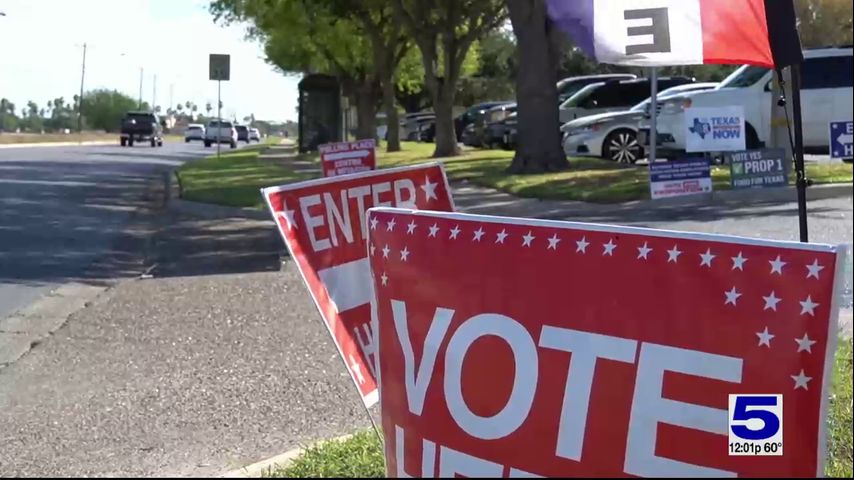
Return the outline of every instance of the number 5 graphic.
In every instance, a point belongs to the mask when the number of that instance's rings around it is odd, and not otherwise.
[[[734,425],[730,427],[733,433],[740,438],[747,440],[764,440],[772,437],[780,430],[780,420],[774,412],[761,407],[773,407],[777,406],[777,397],[773,396],[745,396],[736,398],[735,407],[732,414],[732,422],[742,422],[742,424]],[[748,428],[746,421],[757,419],[763,422],[763,426],[756,430]]]

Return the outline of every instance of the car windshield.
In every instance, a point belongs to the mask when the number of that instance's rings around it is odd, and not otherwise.
[[[248,131],[246,126],[238,126],[236,127],[235,127],[238,131],[243,132]]]
[[[763,78],[769,70],[768,68],[748,65],[744,65],[731,74],[717,87],[718,89],[727,88],[741,88],[748,87],[755,84]]]
[[[581,89],[565,101],[560,107],[563,109],[577,107],[585,101],[589,97],[600,87],[605,84],[602,82],[592,84],[588,85]]]

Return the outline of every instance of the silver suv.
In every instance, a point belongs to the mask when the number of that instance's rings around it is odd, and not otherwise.
[[[237,145],[237,132],[232,122],[212,120],[207,125],[205,129],[204,143],[205,147],[210,147],[213,143],[228,144],[233,150]]]

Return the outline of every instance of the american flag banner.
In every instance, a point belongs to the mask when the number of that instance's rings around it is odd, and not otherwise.
[[[529,476],[814,476],[823,474],[826,409],[831,362],[835,348],[843,247],[600,225],[383,208],[368,211],[369,222],[379,227],[368,232],[382,423],[389,476]]]
[[[453,203],[443,167],[436,162],[418,165],[357,173],[295,183],[263,189],[262,193],[290,254],[299,270],[330,334],[365,405],[369,407],[377,402],[378,396],[374,371],[375,342],[371,326],[371,288],[366,246],[367,231],[377,228],[376,223],[368,224],[365,213],[370,207],[387,206],[453,211]]]

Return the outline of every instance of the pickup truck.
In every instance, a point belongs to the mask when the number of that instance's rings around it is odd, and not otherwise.
[[[222,143],[229,144],[230,148],[236,148],[238,139],[237,131],[232,123],[228,121],[222,121],[212,120],[207,125],[205,129],[204,144],[205,147],[209,147],[215,143]]]
[[[162,128],[158,118],[154,113],[146,112],[128,112],[123,118],[121,122],[120,141],[121,146],[133,146],[135,141],[148,141],[152,147],[158,147],[163,145]]]

